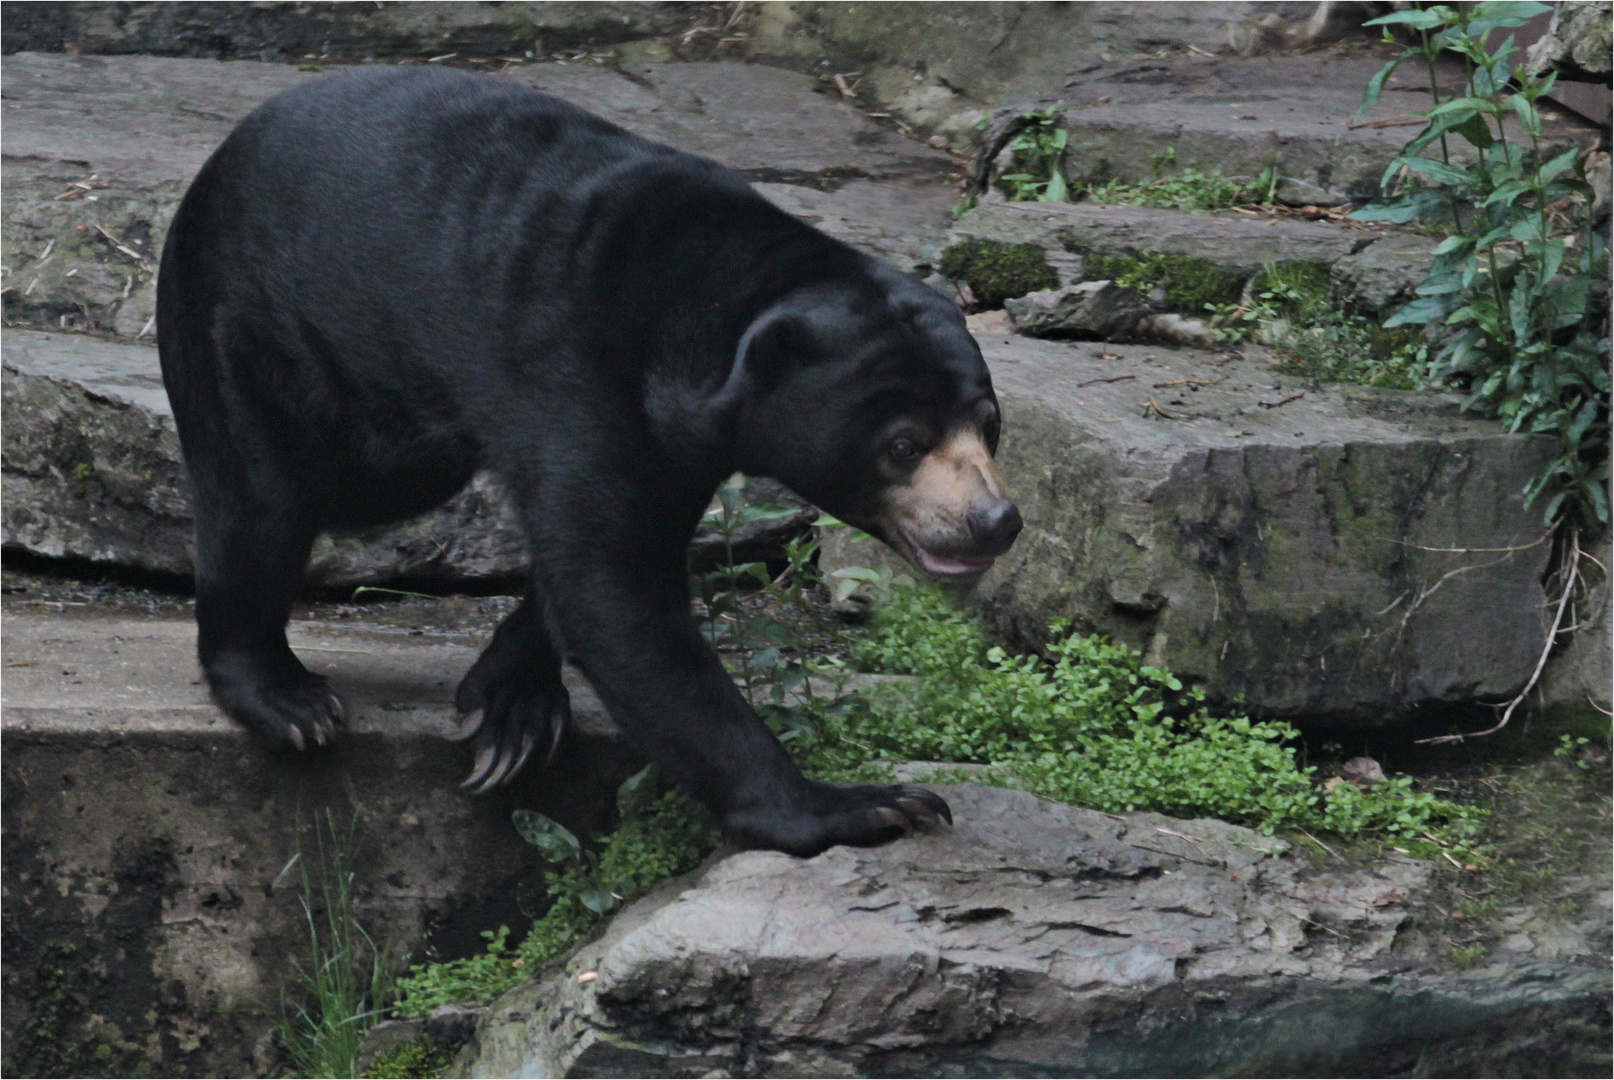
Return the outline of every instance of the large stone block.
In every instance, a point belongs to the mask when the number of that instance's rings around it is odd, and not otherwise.
[[[1379,196],[1382,173],[1419,128],[1406,117],[1429,108],[1428,72],[1405,66],[1388,82],[1375,107],[1359,114],[1363,91],[1376,71],[1397,53],[1395,47],[1365,46],[1298,55],[1230,58],[1191,53],[1145,58],[1119,58],[1074,76],[1053,94],[1065,107],[1062,122],[1070,131],[1062,168],[1069,179],[1145,181],[1189,167],[1251,181],[1267,173],[1277,200],[1294,204],[1336,205]],[[1599,140],[1597,125],[1553,112],[1541,130],[1541,147],[1594,146]],[[1463,86],[1467,76],[1460,62],[1448,56],[1439,64],[1441,85]],[[1508,135],[1524,143],[1530,138],[1510,120]],[[1451,147],[1452,158],[1465,160],[1466,148]]]
[[[869,851],[838,848],[807,861],[764,852],[729,854],[635,902],[563,964],[494,1003],[452,1071],[461,1076],[1288,1076],[1399,1075],[1418,1066],[1459,1076],[1476,1067],[1545,1073],[1606,1051],[1607,968],[1598,909],[1575,923],[1575,942],[1554,959],[1507,957],[1465,975],[1453,971],[1447,948],[1408,934],[1431,899],[1432,867],[1394,856],[1359,868],[1318,871],[1282,855],[1283,843],[1225,823],[1146,814],[1108,815],[1045,802],[1024,793],[960,784],[941,788],[958,826]]]
[[[332,679],[348,701],[349,726],[335,746],[302,755],[265,751],[209,701],[194,660],[194,624],[70,608],[55,614],[7,614],[4,623],[4,1046],[6,1075],[280,1076],[271,1030],[283,997],[298,1000],[297,967],[311,962],[299,869],[288,860],[318,861],[314,827],[328,811],[339,831],[354,830],[354,905],[358,920],[397,969],[431,943],[450,955],[476,950],[481,930],[520,922],[542,896],[544,863],[509,823],[514,807],[536,808],[582,831],[607,827],[615,788],[637,765],[587,684],[568,674],[576,730],[551,770],[530,769],[510,788],[475,799],[457,786],[470,769],[470,751],[445,739],[454,729],[453,690],[485,641],[465,634],[406,635],[295,621],[290,642],[310,667]]]
[[[240,120],[274,93],[324,76],[283,64],[130,56],[75,56],[22,53],[9,57],[1,74],[7,100],[4,177],[7,195],[0,237],[6,319],[54,328],[91,329],[128,336],[151,335],[156,265],[170,220],[190,179]],[[801,74],[749,64],[634,64],[620,69],[583,65],[519,64],[500,76],[565,98],[646,137],[713,158],[755,181],[837,187],[850,178],[901,179],[918,186],[898,220],[911,220],[913,200],[943,215],[951,197],[944,179],[952,164],[947,155],[884,129]],[[858,225],[853,239],[872,239],[879,230]],[[898,241],[898,259],[915,257]]]
[[[976,602],[1001,634],[1025,647],[1041,642],[1056,619],[1130,643],[1154,662],[1260,714],[1368,726],[1402,721],[1439,707],[1503,698],[1523,687],[1541,651],[1548,618],[1541,581],[1550,557],[1538,506],[1526,510],[1521,493],[1528,479],[1557,452],[1551,438],[1505,434],[1500,426],[1459,413],[1457,397],[1299,382],[1257,359],[1231,359],[1159,346],[1061,344],[989,332],[975,319],[1006,421],[998,461],[1027,524],[1021,538],[977,587]],[[829,568],[891,557],[834,537],[824,559]]]
[[[5,52],[31,51],[186,56],[213,59],[302,59],[309,55],[360,60],[381,57],[428,57],[451,53],[473,56],[505,55],[581,46],[598,46],[686,30],[700,21],[697,13],[678,3],[567,2],[355,4],[333,3],[41,3],[12,6],[4,12]]]
[[[194,568],[194,524],[187,499],[184,467],[155,349],[79,335],[10,330],[3,345],[3,447],[0,451],[0,542],[7,548],[53,558],[70,558],[189,577]],[[396,580],[497,581],[521,577],[527,564],[526,540],[515,512],[493,477],[480,472],[466,488],[436,510],[399,524],[319,536],[304,576],[311,585],[342,587]],[[795,507],[791,515],[742,527],[731,540],[739,560],[775,557],[782,542],[806,528],[818,513],[776,482],[749,481],[746,494],[752,501]],[[726,556],[724,540],[714,523],[706,521],[692,540],[689,555],[696,568],[714,565]]]

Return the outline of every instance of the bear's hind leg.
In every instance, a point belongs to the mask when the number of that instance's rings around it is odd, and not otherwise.
[[[459,740],[472,740],[476,752],[472,773],[463,784],[482,793],[514,778],[536,749],[542,748],[546,765],[553,757],[571,717],[569,696],[561,680],[561,659],[546,629],[540,603],[531,588],[520,604],[498,627],[491,642],[462,681],[456,693],[456,706],[462,716]]]
[[[199,657],[214,697],[226,712],[274,746],[304,748],[310,741],[322,745],[331,740],[346,711],[324,678],[308,671],[291,651],[284,630],[317,529],[292,508],[249,505],[240,496],[208,483],[193,466],[193,497],[197,526],[196,598]]]

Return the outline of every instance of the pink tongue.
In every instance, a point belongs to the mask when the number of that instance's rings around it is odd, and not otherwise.
[[[991,558],[971,559],[961,559],[935,555],[916,545],[915,550],[924,569],[932,573],[947,575],[955,575],[981,572],[990,567],[995,560]]]

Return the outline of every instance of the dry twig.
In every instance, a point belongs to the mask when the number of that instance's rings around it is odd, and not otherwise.
[[[1493,734],[1505,728],[1514,712],[1538,682],[1554,644],[1559,636],[1563,618],[1578,578],[1580,551],[1577,529],[1570,532],[1568,565],[1564,575],[1563,585],[1552,626],[1531,676],[1519,693],[1507,703],[1499,721],[1491,727],[1480,731],[1416,740],[1421,744],[1434,744],[1460,743],[1468,738]]]

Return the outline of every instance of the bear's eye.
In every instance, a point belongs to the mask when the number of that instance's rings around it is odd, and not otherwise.
[[[900,437],[893,440],[889,445],[888,452],[893,459],[900,462],[909,461],[918,456],[919,451],[917,446],[911,439]]]

